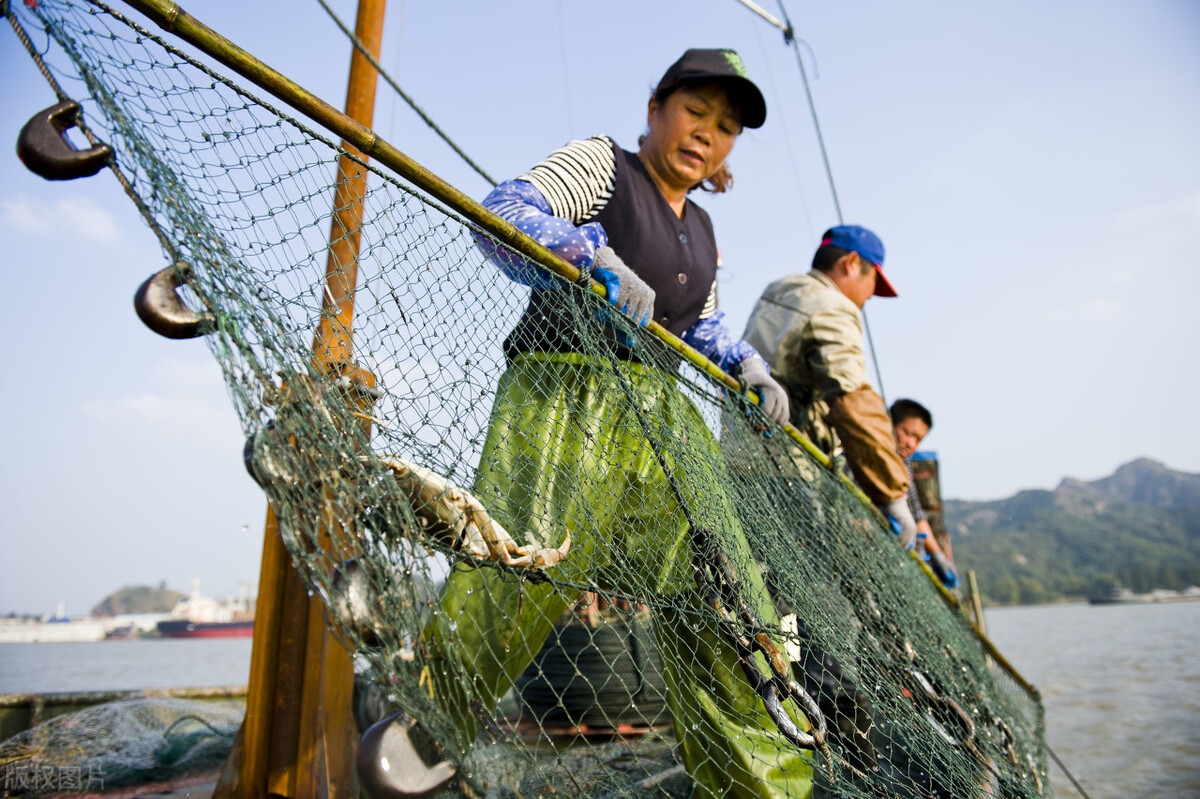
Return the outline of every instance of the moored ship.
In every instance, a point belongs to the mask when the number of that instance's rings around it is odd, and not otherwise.
[[[157,628],[160,635],[165,638],[202,638],[225,637],[251,637],[253,632],[253,619],[238,621],[205,623],[183,620],[166,620],[158,623]]]
[[[158,633],[165,638],[210,638],[249,637],[253,634],[254,618],[254,600],[243,587],[238,597],[224,600],[217,600],[203,595],[200,590],[200,580],[194,580],[191,594],[182,598],[172,611],[169,619],[158,622],[157,627]]]

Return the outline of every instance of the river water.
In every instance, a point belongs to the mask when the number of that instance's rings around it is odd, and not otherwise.
[[[1200,797],[1200,602],[1108,606],[1062,605],[989,610],[986,614],[989,635],[1013,666],[1040,690],[1046,707],[1047,742],[1092,799]],[[1052,784],[1058,799],[1081,797],[1054,762],[1050,764]]]
[[[1048,743],[1093,799],[1124,799],[1128,797],[1200,797],[1200,602],[1170,604],[1097,606],[1061,605],[988,610],[989,635],[1015,668],[1041,690],[1046,707]],[[66,644],[0,644],[0,693],[245,685],[249,673],[250,639],[143,640]],[[1051,782],[1058,799],[1075,799],[1081,796],[1052,761]]]
[[[223,639],[144,639],[73,643],[0,644],[0,693],[70,691],[158,689],[180,687],[245,686],[248,681],[251,646],[251,638]]]

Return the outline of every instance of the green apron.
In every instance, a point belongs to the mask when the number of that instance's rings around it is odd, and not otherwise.
[[[811,759],[783,737],[744,677],[731,644],[720,633],[713,612],[704,605],[695,587],[688,524],[611,364],[576,354],[529,354],[520,356],[501,378],[473,491],[491,514],[519,541],[532,529],[543,543],[558,545],[569,528],[573,539],[568,557],[548,573],[555,581],[575,588],[531,581],[510,571],[459,563],[448,576],[439,610],[424,637],[431,651],[436,700],[454,720],[468,747],[480,729],[480,722],[536,656],[560,614],[574,603],[582,586],[593,586],[650,601],[677,742],[697,797],[810,797]],[[777,626],[777,618],[727,496],[720,449],[694,405],[676,388],[674,379],[653,367],[624,363],[620,366],[663,448],[669,466],[697,523],[715,532],[738,571],[746,600],[769,626]],[[809,728],[803,717],[794,719],[803,730]]]

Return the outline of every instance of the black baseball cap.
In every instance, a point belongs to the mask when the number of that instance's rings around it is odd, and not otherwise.
[[[766,105],[762,93],[749,78],[745,67],[738,53],[731,49],[689,49],[664,73],[655,90],[655,95],[661,95],[683,83],[699,82],[716,79],[726,82],[731,93],[736,96],[741,108],[742,124],[744,128],[758,128],[764,123],[766,116]]]

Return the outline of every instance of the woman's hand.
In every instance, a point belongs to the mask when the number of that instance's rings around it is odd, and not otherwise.
[[[789,420],[790,408],[787,394],[780,384],[771,377],[765,361],[758,357],[751,357],[741,362],[740,376],[749,388],[758,390],[761,402],[760,407],[766,415],[779,425],[785,425]]]
[[[654,291],[624,263],[611,247],[605,246],[596,249],[592,272],[592,276],[607,288],[607,298],[619,311],[627,316],[639,326],[646,326],[653,317]]]

